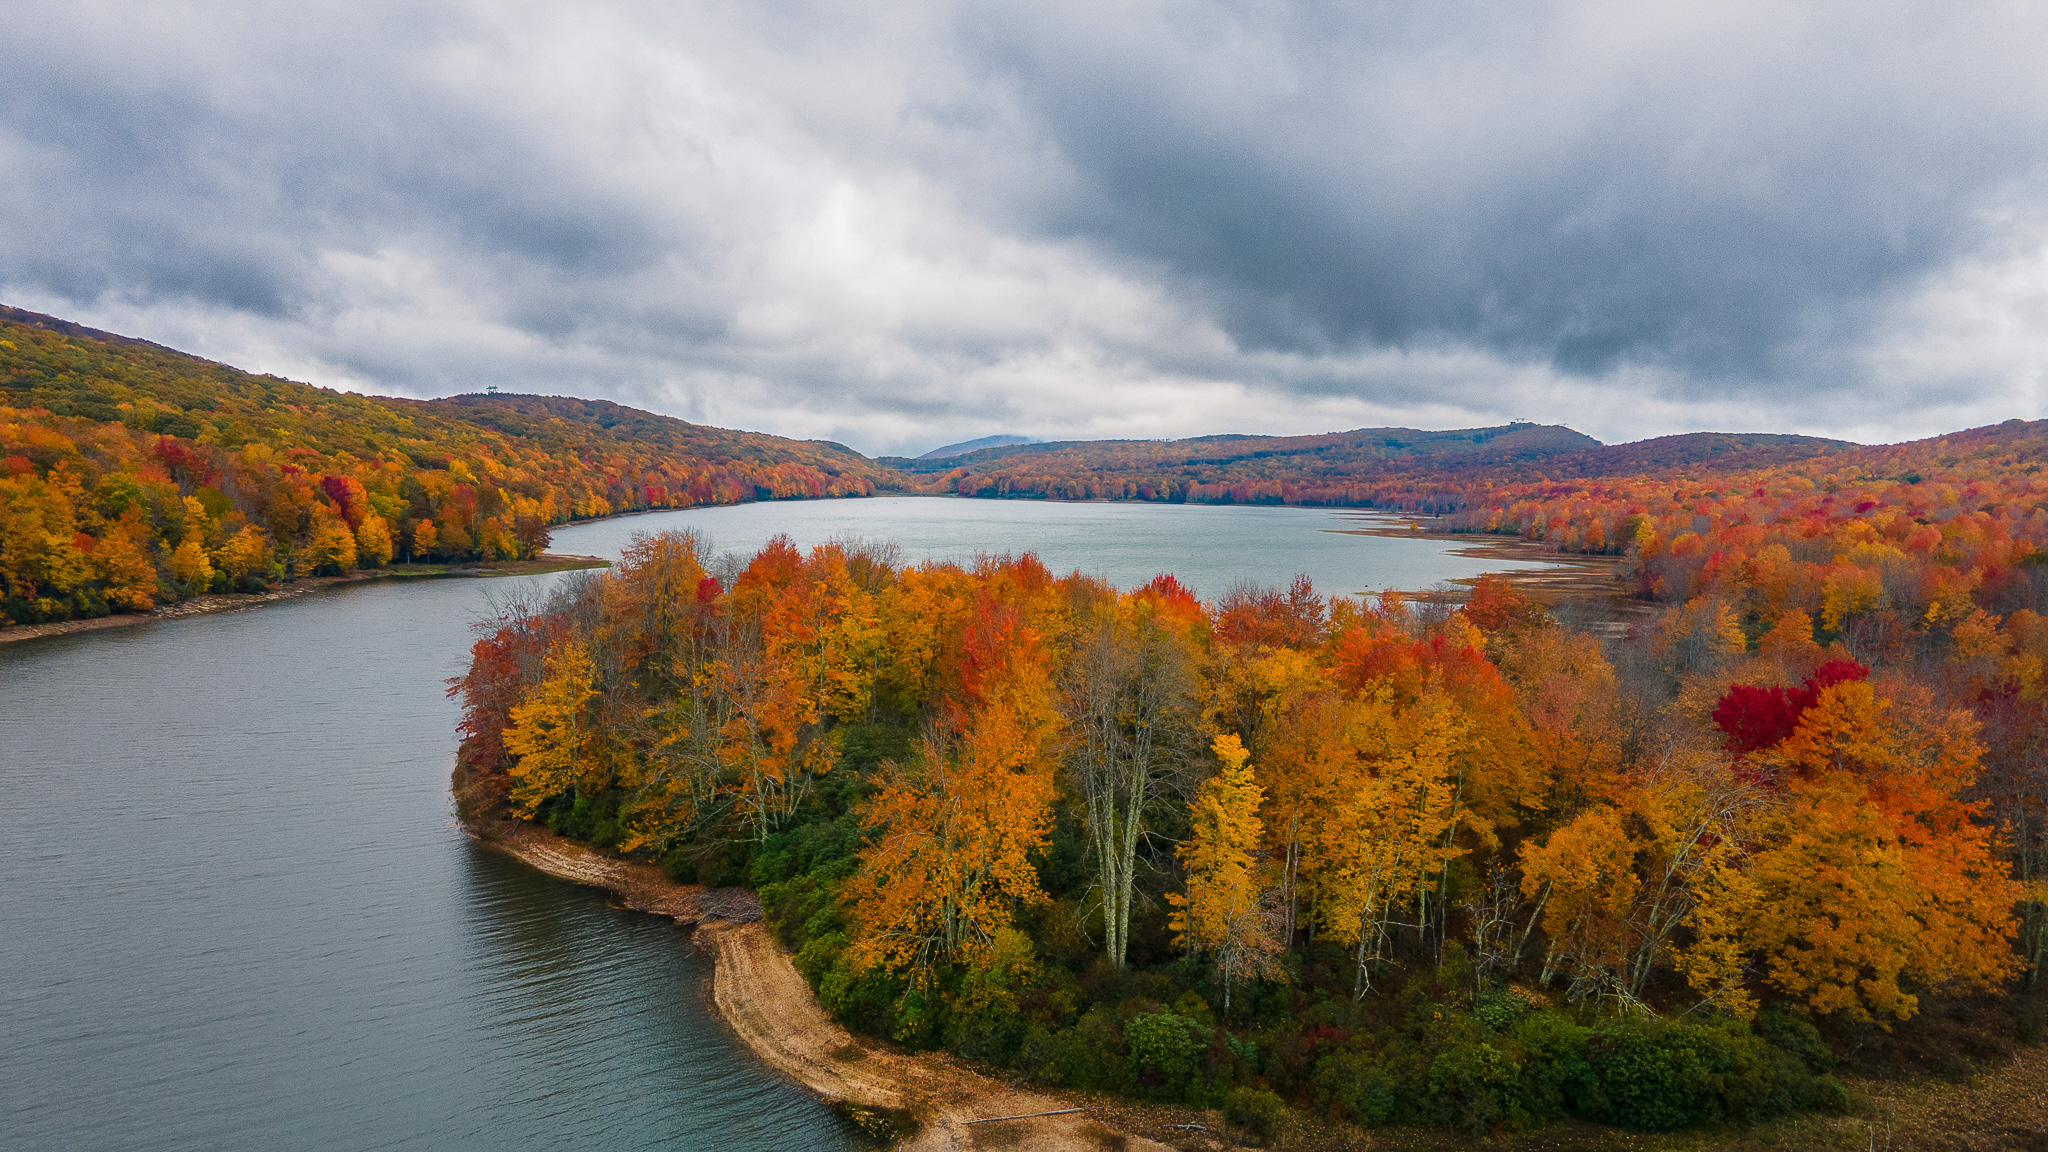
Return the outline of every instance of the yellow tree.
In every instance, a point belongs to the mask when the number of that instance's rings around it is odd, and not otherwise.
[[[586,644],[572,639],[551,650],[546,658],[544,678],[528,700],[509,710],[513,726],[502,734],[505,748],[516,760],[507,772],[511,779],[510,799],[516,816],[531,818],[543,802],[568,790],[588,786],[593,757],[589,747],[593,734],[586,712],[597,691],[594,685],[594,666]]]
[[[1325,818],[1315,824],[1309,855],[1318,897],[1315,909],[1327,935],[1355,948],[1354,997],[1362,997],[1369,986],[1369,969],[1382,957],[1392,913],[1418,899],[1426,884],[1459,849],[1448,835],[1458,817],[1456,762],[1471,739],[1467,719],[1440,691],[1431,691],[1410,708],[1397,710],[1384,683],[1348,705],[1343,740],[1353,752]]]
[[[131,507],[120,519],[110,523],[91,553],[93,565],[105,583],[107,600],[116,607],[136,611],[144,611],[152,607],[159,592],[157,572],[149,551],[150,531],[139,509]]]
[[[1274,958],[1281,948],[1277,910],[1269,896],[1268,870],[1261,858],[1263,826],[1258,814],[1263,795],[1248,763],[1249,754],[1235,734],[1218,735],[1211,746],[1222,766],[1218,774],[1201,787],[1191,811],[1191,837],[1177,852],[1187,873],[1187,895],[1167,894],[1175,910],[1169,919],[1178,943],[1214,954],[1224,990],[1224,1010],[1229,1011],[1233,983],[1242,978],[1275,977],[1281,972]]]
[[[296,556],[303,572],[314,574],[343,574],[355,568],[357,558],[355,538],[344,521],[324,505],[317,505],[312,513],[313,523],[311,535],[307,544]]]
[[[1611,985],[1613,975],[1626,970],[1632,952],[1630,918],[1641,883],[1634,867],[1639,844],[1629,836],[1622,808],[1602,806],[1585,810],[1540,842],[1526,842],[1521,849],[1524,895],[1536,901],[1536,914],[1542,918],[1550,941],[1539,982],[1547,984],[1560,965],[1591,977],[1589,987]]]
[[[850,883],[856,934],[849,953],[857,963],[913,972],[922,986],[937,964],[948,961],[975,962],[1000,928],[1010,925],[1015,906],[1045,901],[1029,853],[1047,842],[1054,791],[1051,747],[1060,724],[1051,695],[1050,660],[1033,633],[997,605],[983,602],[970,698],[928,728],[918,756],[906,764],[883,762],[876,795],[859,809],[869,840],[860,853],[861,871]]]
[[[1794,733],[1763,758],[1776,769],[1787,796],[1750,868],[1755,903],[1746,920],[1746,943],[1765,960],[1768,981],[1823,1013],[1839,1012],[1856,1019],[1911,1017],[1919,1003],[1908,987],[1990,988],[2010,975],[2018,962],[2010,946],[2016,930],[2012,912],[2023,893],[1996,856],[1990,830],[1974,821],[1979,806],[1959,798],[1974,780],[1981,752],[1970,716],[1933,707],[1926,699],[1883,699],[1866,680],[1825,687]]]
[[[1328,683],[1311,654],[1294,649],[1262,650],[1247,670],[1257,696],[1258,723],[1255,732],[1266,834],[1281,856],[1281,880],[1288,917],[1283,939],[1293,940],[1303,883],[1304,847],[1319,841],[1320,826],[1337,811],[1357,752],[1345,742],[1346,702]]]
[[[169,566],[172,576],[188,594],[196,594],[205,591],[214,574],[214,570],[198,540],[187,538],[174,549],[169,559]]]
[[[1626,1004],[1636,1003],[1655,971],[1678,960],[1673,944],[1688,924],[1703,928],[1702,904],[1716,894],[1713,917],[1736,913],[1725,900],[1738,850],[1761,799],[1756,790],[1710,764],[1671,763],[1619,795],[1615,804],[1590,807],[1542,841],[1522,846],[1523,893],[1536,899],[1550,943],[1540,980],[1546,984],[1560,970],[1570,977],[1568,993],[1573,1000],[1613,997]],[[1688,975],[1702,992],[1720,996],[1729,990],[1709,981],[1708,953],[1700,950],[1687,961]]]
[[[234,535],[223,542],[213,554],[213,562],[227,574],[239,589],[249,590],[259,587],[271,574],[273,567],[271,542],[264,530],[256,525],[245,525]]]
[[[391,561],[393,554],[393,542],[387,521],[381,516],[371,512],[365,514],[354,532],[357,560],[366,567],[382,567]]]

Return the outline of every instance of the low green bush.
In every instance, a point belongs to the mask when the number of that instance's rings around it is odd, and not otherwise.
[[[1508,1030],[1528,1011],[1528,1005],[1519,997],[1503,989],[1492,989],[1474,995],[1471,1017],[1488,1028],[1503,1032]]]
[[[1584,1052],[1589,1030],[1552,1011],[1531,1011],[1515,1023],[1509,1037],[1523,1061],[1518,1100],[1532,1125],[1580,1113],[1579,1102],[1587,1097],[1592,1087],[1592,1071]]]
[[[1195,1078],[1200,1054],[1209,1046],[1209,1029],[1196,1021],[1170,1012],[1163,1011],[1136,1015],[1124,1024],[1128,1063],[1140,1086],[1156,1097],[1170,1099],[1184,1099]]]
[[[902,984],[873,969],[863,971],[849,964],[843,956],[836,959],[831,967],[818,982],[817,989],[821,1006],[837,1021],[854,1031],[871,1035],[890,1036],[896,1029],[896,1005],[903,992]]]
[[[1268,1089],[1247,1087],[1230,1090],[1224,1105],[1224,1115],[1228,1123],[1249,1133],[1262,1142],[1272,1141],[1277,1135],[1286,1109],[1278,1095]]]
[[[1030,937],[1013,928],[999,930],[976,964],[964,976],[949,1013],[944,1035],[946,1048],[968,1057],[1006,1066],[1017,1057],[1030,1023],[1019,1001],[1040,983],[1040,969]]]
[[[1514,1055],[1483,1041],[1463,1039],[1440,1050],[1431,1062],[1426,1085],[1433,1119],[1445,1127],[1461,1127],[1479,1135],[1499,1126],[1527,1127],[1528,1119],[1521,1100],[1521,1063]]]
[[[536,814],[546,825],[558,834],[605,849],[614,849],[619,845],[623,829],[618,814],[624,793],[615,788],[584,796],[573,792],[562,793],[542,803]]]
[[[1813,1072],[1824,1072],[1835,1066],[1836,1056],[1811,1021],[1806,1016],[1781,1008],[1775,1008],[1758,1014],[1753,1026],[1755,1033],[1767,1043],[1798,1058]]]
[[[1111,1008],[1098,1004],[1085,1013],[1074,1026],[1051,1033],[1042,1027],[1027,1030],[1020,1063],[1034,1080],[1048,1085],[1114,1091],[1126,1090],[1134,1081],[1124,1055],[1124,1032]]]
[[[1418,1000],[1408,1011],[1408,1026],[1375,1042],[1362,1035],[1341,1050],[1320,1052],[1310,1083],[1316,1100],[1366,1126],[1419,1122],[1474,1131],[1525,1130],[1565,1116],[1645,1131],[1733,1122],[1748,1123],[1800,1110],[1845,1107],[1848,1099],[1837,1081],[1815,1073],[1833,1058],[1803,1019],[1762,1021],[1756,1030],[1739,1021],[1691,1024],[1656,1021],[1610,1021],[1590,1029],[1550,1010],[1525,1010],[1504,1034],[1441,1006]]]
[[[1634,1021],[1606,1026],[1589,1036],[1585,1052],[1597,1087],[1580,1110],[1582,1118],[1640,1130],[1660,1130],[1728,1122],[1751,1122],[1817,1105],[1831,1095],[1808,1065],[1814,1054],[1803,1033],[1775,1021],[1772,1028],[1800,1044],[1794,1052],[1768,1043],[1741,1021],[1701,1024]]]
[[[814,988],[818,987],[837,963],[848,941],[842,932],[828,932],[810,938],[794,958],[793,964]]]
[[[1401,1101],[1397,1086],[1389,1072],[1375,1057],[1363,1053],[1339,1052],[1326,1057],[1318,1063],[1313,1082],[1316,1100],[1327,1107],[1333,1104],[1358,1124],[1369,1128],[1392,1123],[1401,1112]]]
[[[895,1007],[895,1026],[890,1033],[890,1038],[913,1049],[934,1049],[941,1045],[946,1019],[946,1004],[942,993],[935,988],[909,988],[899,998]]]

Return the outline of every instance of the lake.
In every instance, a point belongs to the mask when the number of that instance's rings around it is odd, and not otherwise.
[[[1298,573],[1307,575],[1321,593],[1343,595],[1399,590],[1416,591],[1489,572],[1548,567],[1543,563],[1456,556],[1462,546],[1428,538],[1361,537],[1359,531],[1406,523],[1373,513],[1290,507],[1000,500],[920,497],[883,497],[863,500],[767,503],[644,514],[572,527],[556,534],[555,549],[614,557],[633,533],[686,527],[721,550],[752,553],[777,534],[787,534],[799,548],[839,540],[893,542],[908,563],[931,559],[968,564],[981,552],[1035,552],[1059,576],[1077,570],[1129,589],[1168,571],[1206,600],[1241,580],[1284,586]]]
[[[448,791],[456,713],[442,686],[461,670],[486,592],[538,591],[559,575],[494,581],[424,580],[348,586],[259,609],[0,646],[0,1111],[0,1148],[83,1149],[854,1148],[863,1142],[836,1114],[757,1064],[722,1028],[707,1000],[708,963],[669,922],[612,907],[605,895],[542,876],[472,843],[456,825]],[[1240,578],[1279,584],[1304,571],[1326,592],[1420,587],[1509,565],[1454,556],[1444,542],[1340,535],[1355,519],[1297,509],[882,499],[757,505],[644,515],[559,529],[556,550],[614,556],[632,532],[687,525],[726,548],[751,549],[781,531],[803,545],[849,537],[896,541],[907,560],[1035,549],[1057,572],[1078,568],[1127,585],[1173,570],[1210,597]]]

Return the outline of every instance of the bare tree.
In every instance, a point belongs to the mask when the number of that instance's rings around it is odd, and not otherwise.
[[[1063,707],[1072,737],[1065,761],[1083,805],[1103,901],[1106,954],[1119,969],[1125,965],[1138,853],[1152,806],[1180,794],[1195,728],[1196,698],[1192,654],[1183,638],[1154,622],[1148,614],[1113,602],[1100,606],[1092,623],[1079,634],[1063,694]]]

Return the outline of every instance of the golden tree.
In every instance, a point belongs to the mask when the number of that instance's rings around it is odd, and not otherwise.
[[[878,792],[859,812],[870,839],[860,853],[861,873],[850,882],[855,938],[848,953],[856,962],[914,974],[921,984],[942,961],[973,962],[1013,916],[1016,905],[1045,901],[1029,853],[1047,842],[1055,784],[1050,752],[1059,724],[1051,693],[1050,659],[1033,632],[1001,605],[985,599],[977,609],[979,638],[969,700],[928,727],[919,754],[906,764],[883,762]]]
[[[1769,981],[1823,1013],[1840,1012],[1855,1019],[1910,1017],[1919,1003],[1908,987],[1984,988],[2006,979],[2019,964],[2010,946],[2016,931],[2013,910],[2024,894],[1995,854],[1991,831],[1974,819],[1980,806],[1960,797],[1975,778],[1981,753],[1970,717],[1934,707],[1925,699],[1883,699],[1867,681],[1852,681],[1823,688],[1792,736],[1764,756],[1779,773],[1787,797],[1750,869],[1755,895],[1744,924],[1747,947],[1763,957]]]
[[[1192,837],[1177,852],[1187,873],[1187,894],[1167,894],[1175,910],[1168,920],[1179,944],[1213,953],[1224,990],[1224,1010],[1229,1011],[1233,983],[1246,978],[1274,978],[1282,972],[1274,958],[1284,945],[1277,935],[1281,925],[1266,864],[1261,857],[1263,826],[1258,814],[1263,795],[1248,763],[1249,754],[1235,734],[1217,736],[1212,747],[1222,766],[1218,774],[1202,786],[1191,810]]]
[[[511,781],[509,798],[518,817],[531,818],[543,802],[563,792],[591,785],[592,754],[589,746],[594,735],[586,713],[597,691],[593,682],[594,668],[587,645],[571,639],[548,653],[544,678],[528,700],[510,709],[511,726],[503,734],[504,749],[517,760],[507,771]]]
[[[1317,915],[1327,935],[1355,949],[1354,997],[1361,997],[1369,986],[1369,970],[1383,955],[1390,919],[1399,908],[1413,905],[1430,880],[1459,849],[1449,835],[1458,817],[1456,762],[1471,739],[1467,719],[1441,692],[1431,692],[1410,709],[1396,709],[1388,687],[1380,684],[1346,709],[1344,741],[1355,753],[1341,771],[1342,784],[1309,849],[1318,884]]]

